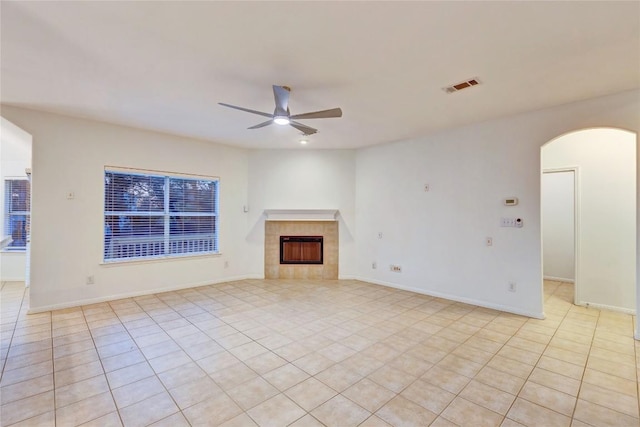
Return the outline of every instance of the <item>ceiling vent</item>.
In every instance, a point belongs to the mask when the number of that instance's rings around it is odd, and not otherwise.
[[[462,82],[456,84],[448,87],[443,88],[443,90],[447,93],[452,93],[480,84],[479,80],[476,78],[474,78],[469,80]]]

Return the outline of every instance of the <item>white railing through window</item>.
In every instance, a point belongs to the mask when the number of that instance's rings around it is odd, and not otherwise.
[[[168,237],[168,239],[164,236],[145,236],[113,237],[108,244],[104,258],[113,260],[143,257],[163,256],[170,254],[202,253],[215,252],[215,234],[196,234],[173,236]]]

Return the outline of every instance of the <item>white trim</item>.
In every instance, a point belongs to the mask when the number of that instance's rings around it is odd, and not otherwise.
[[[3,282],[23,282],[25,281],[25,277],[2,277],[0,281]]]
[[[574,279],[556,277],[552,276],[544,276],[543,278],[544,280],[557,281],[568,283],[575,283]]]
[[[29,308],[27,313],[32,314],[74,307],[99,303],[141,296],[180,290],[190,288],[194,288],[241,280],[256,279],[262,279],[261,275],[242,275],[240,276],[226,277],[222,279],[210,280],[199,282],[178,285],[135,292],[130,292],[102,297],[85,299],[33,308]]]
[[[597,309],[601,310],[605,310],[624,313],[626,314],[635,315],[637,311],[632,309],[626,308],[613,306],[602,304],[581,301],[575,305],[578,305],[584,307]]]
[[[574,180],[574,265],[574,279],[572,283],[574,283],[574,304],[578,305],[580,291],[579,280],[580,241],[580,171],[579,166],[566,166],[568,167],[542,169],[540,180],[541,190],[542,188],[542,178],[545,173],[573,172]],[[540,211],[541,225],[540,229],[541,245],[541,252],[544,243],[542,233],[543,229],[542,225],[542,191],[540,191]],[[541,162],[542,160],[542,151],[544,145],[541,149]],[[544,266],[542,265],[543,275],[544,273]],[[544,296],[544,286],[542,286],[543,294]],[[543,260],[544,254],[541,254]]]
[[[354,279],[369,283],[398,289],[405,290],[421,294],[445,299],[477,306],[496,310],[538,319],[545,319],[544,311],[539,313],[519,310],[515,310],[511,307],[477,300],[439,292],[427,291],[417,288],[404,286],[389,282],[388,282],[357,277]]]
[[[273,221],[336,221],[337,209],[265,209],[264,213],[266,216],[266,220]]]

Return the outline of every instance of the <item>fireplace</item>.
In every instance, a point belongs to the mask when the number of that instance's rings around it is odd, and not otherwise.
[[[280,264],[323,264],[323,236],[280,236]]]
[[[295,220],[291,221],[283,219],[271,220],[267,219],[265,223],[265,245],[264,274],[266,279],[338,280],[339,250],[339,235],[338,230],[339,222],[335,220],[329,221],[315,219],[311,220]],[[319,249],[320,242],[312,242],[309,244],[316,247],[314,258],[309,254],[292,259],[297,262],[285,264],[281,262],[281,240],[282,236],[289,237],[317,238],[322,235],[322,245]],[[316,263],[298,262],[303,259],[307,260],[312,259]],[[317,263],[321,255],[321,263]]]

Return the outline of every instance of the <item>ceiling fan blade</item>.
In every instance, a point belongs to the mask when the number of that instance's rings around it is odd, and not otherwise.
[[[277,116],[289,116],[288,103],[289,101],[290,89],[286,87],[282,86],[273,85],[273,89],[275,102],[276,107],[274,115]]]
[[[228,104],[224,103],[220,103],[218,104],[226,107],[235,109],[259,115],[266,117],[273,117],[273,115],[271,114],[258,111],[241,107]]]
[[[289,125],[301,131],[305,135],[311,135],[317,133],[317,129],[313,128],[297,122],[291,121],[290,121]]]
[[[327,118],[335,118],[342,117],[342,109],[338,108],[331,109],[319,111],[293,115],[289,118],[294,119],[306,119]]]
[[[249,129],[255,129],[267,126],[272,124],[273,122],[273,120],[269,120],[267,121],[266,121],[248,128]]]

